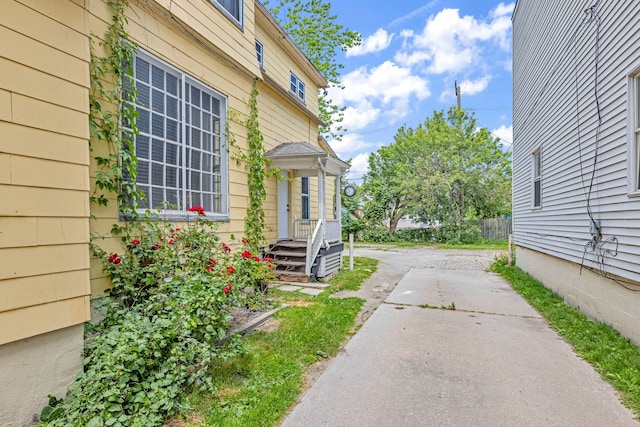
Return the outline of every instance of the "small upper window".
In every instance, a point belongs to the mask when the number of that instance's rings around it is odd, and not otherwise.
[[[237,22],[237,24],[242,25],[242,21],[243,15],[242,11],[243,9],[243,0],[211,0],[213,3],[215,5],[222,10],[231,18]]]
[[[295,74],[291,73],[290,76],[290,91],[296,95],[298,99],[305,103],[305,85]]]
[[[302,210],[301,214],[303,220],[310,220],[310,194],[309,177],[301,177],[301,192]]]
[[[263,45],[257,40],[255,40],[256,54],[258,62],[259,65],[261,69],[264,68],[264,64],[263,59],[264,61],[263,50]]]
[[[541,150],[539,149],[533,153],[533,207],[541,207],[541,185],[542,169],[542,165]]]

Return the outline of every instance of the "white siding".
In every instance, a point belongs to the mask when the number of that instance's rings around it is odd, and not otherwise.
[[[594,87],[596,64],[596,22],[586,20],[588,14],[584,12],[596,1],[519,0],[513,20],[513,49],[514,147],[513,159],[514,191],[513,202],[515,243],[521,246],[576,263],[582,263],[585,245],[591,239],[587,209],[587,195],[592,174],[596,149],[597,111]],[[601,19],[598,70],[598,86],[602,123],[599,130],[598,156],[590,203],[594,218],[601,220],[603,239],[615,237],[619,243],[617,257],[605,256],[606,272],[640,282],[640,199],[629,196],[627,184],[630,171],[627,164],[628,139],[627,84],[629,74],[640,67],[640,9],[636,1],[611,0],[599,3],[598,12]],[[542,207],[533,209],[533,151],[542,149]],[[593,251],[586,251],[585,265],[598,268]]]

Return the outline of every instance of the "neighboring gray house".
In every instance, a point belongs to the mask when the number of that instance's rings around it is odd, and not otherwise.
[[[514,238],[517,245],[517,264],[588,315],[613,326],[640,345],[640,167],[640,2],[625,0],[588,0],[568,1],[546,0],[518,0],[513,15],[513,119],[514,133],[513,156],[513,200]]]

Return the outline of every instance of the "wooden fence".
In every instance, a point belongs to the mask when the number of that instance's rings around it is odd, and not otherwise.
[[[494,241],[504,240],[508,240],[508,235],[512,233],[512,220],[508,219],[485,219],[479,221],[479,226],[481,230],[481,235],[483,239]]]

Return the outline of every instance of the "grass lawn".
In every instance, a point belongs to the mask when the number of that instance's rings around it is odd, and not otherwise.
[[[545,287],[527,273],[516,267],[509,267],[503,259],[492,265],[492,270],[500,274],[537,310],[545,317],[549,325],[566,341],[571,345],[576,353],[593,365],[603,378],[614,386],[620,393],[621,399],[626,406],[635,412],[636,417],[640,417],[640,349],[617,331],[604,323],[594,321],[564,302],[561,297]]]
[[[354,321],[364,301],[358,298],[336,299],[330,298],[329,294],[338,290],[350,289],[357,290],[362,282],[375,271],[378,261],[356,256],[354,272],[345,270],[331,280],[329,290],[316,297],[308,296],[303,294],[271,290],[269,296],[291,306],[277,313],[267,326],[246,336],[245,341],[246,353],[210,370],[216,392],[212,395],[196,391],[188,397],[192,409],[184,411],[186,423],[174,420],[171,425],[243,426],[275,426],[295,402],[304,385],[306,368],[319,360],[334,356],[354,332]]]

